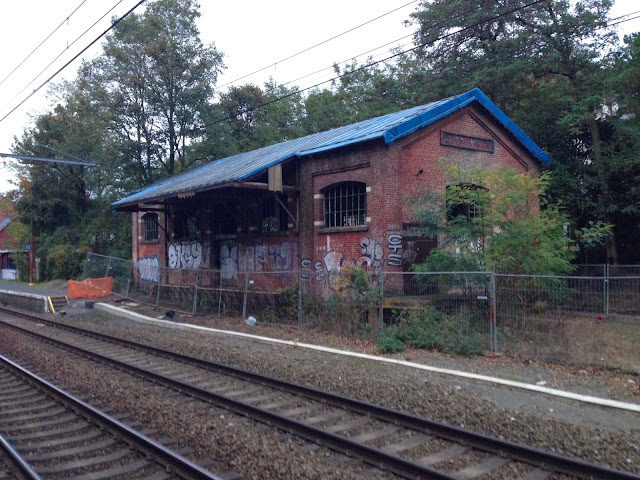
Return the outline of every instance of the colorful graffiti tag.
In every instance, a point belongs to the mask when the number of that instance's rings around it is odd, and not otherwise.
[[[240,266],[249,272],[268,271],[291,271],[293,268],[293,261],[294,247],[289,241],[284,241],[280,243],[268,245],[261,243],[246,247],[240,255]]]
[[[141,280],[147,282],[151,282],[158,283],[160,276],[160,268],[158,258],[156,255],[151,257],[145,257],[138,259],[136,266],[137,271],[140,276]]]
[[[362,256],[355,261],[356,267],[372,268],[374,272],[378,273],[381,269],[384,255],[384,250],[382,245],[374,238],[366,237],[360,240],[360,244]]]
[[[387,264],[390,266],[397,267],[402,266],[402,253],[401,253],[403,242],[403,237],[401,233],[389,233],[387,239],[387,248],[392,252],[388,254],[387,260]]]
[[[197,269],[203,266],[203,249],[202,244],[195,242],[181,242],[169,244],[168,253],[168,263],[170,268],[179,269]]]
[[[223,244],[220,249],[220,262],[221,278],[227,280],[237,278],[238,253],[238,249],[236,245],[232,243]]]

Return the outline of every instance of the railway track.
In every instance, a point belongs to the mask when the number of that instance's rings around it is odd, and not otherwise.
[[[20,480],[38,480],[41,478],[29,464],[5,438],[0,435],[0,478],[5,479],[14,478]]]
[[[21,313],[22,317],[48,327],[35,332],[14,322],[2,322],[16,329],[57,346],[147,379],[172,389],[300,436],[317,444],[360,459],[374,466],[407,478],[429,478],[440,479],[492,477],[513,478],[532,480],[559,478],[616,479],[639,479],[637,475],[612,469],[509,442],[364,402],[168,351],[81,329],[42,318]],[[450,465],[458,465],[453,471]]]
[[[53,385],[0,354],[0,443],[4,458],[12,462],[6,469],[17,478],[81,478],[85,479],[118,478],[133,478],[220,479],[214,475],[126,425]]]

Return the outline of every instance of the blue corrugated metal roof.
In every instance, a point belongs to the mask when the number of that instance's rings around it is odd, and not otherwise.
[[[6,217],[0,218],[0,231],[1,231],[11,223],[12,219],[12,217],[8,216]]]
[[[492,102],[477,88],[463,94],[435,102],[342,127],[277,144],[229,157],[186,171],[154,184],[113,204],[114,208],[152,201],[174,196],[182,192],[206,190],[217,186],[247,179],[275,165],[293,157],[300,157],[374,139],[381,138],[388,145],[476,101],[480,103],[493,117],[515,136],[522,145],[536,158],[543,163],[549,163],[550,157],[539,147]]]

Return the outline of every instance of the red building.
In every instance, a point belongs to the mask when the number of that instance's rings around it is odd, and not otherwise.
[[[205,269],[219,270],[222,283],[234,284],[244,272],[299,272],[300,279],[325,294],[336,287],[338,273],[356,265],[373,272],[406,270],[414,262],[423,260],[438,239],[424,237],[405,199],[426,190],[443,191],[448,182],[439,164],[444,159],[464,167],[498,168],[509,167],[521,172],[535,171],[550,158],[479,90],[475,90],[436,102],[219,160],[160,181],[115,203],[114,209],[133,212],[133,259],[137,267],[137,281],[158,282],[159,266],[168,268],[162,282],[182,283],[186,271],[203,271],[199,282],[206,281]],[[281,276],[266,276],[264,288],[279,289]]]
[[[9,232],[8,227],[13,220],[11,216],[3,216],[0,212],[0,278],[11,280],[17,279],[17,271],[16,266],[12,258],[17,252],[17,243],[11,236]]]

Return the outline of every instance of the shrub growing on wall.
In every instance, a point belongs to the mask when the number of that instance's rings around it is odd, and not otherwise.
[[[433,250],[430,256],[424,264],[415,266],[417,271],[458,271],[481,270],[500,273],[560,275],[573,271],[572,262],[579,248],[578,240],[570,238],[567,231],[568,220],[559,207],[546,203],[544,195],[550,179],[546,172],[538,176],[506,168],[489,170],[477,169],[466,170],[455,166],[444,166],[447,177],[447,189],[442,192],[427,192],[411,201],[414,213],[429,234],[438,236],[439,247]],[[576,233],[577,239],[588,239],[589,243],[601,242],[610,231],[610,226],[598,222]]]

